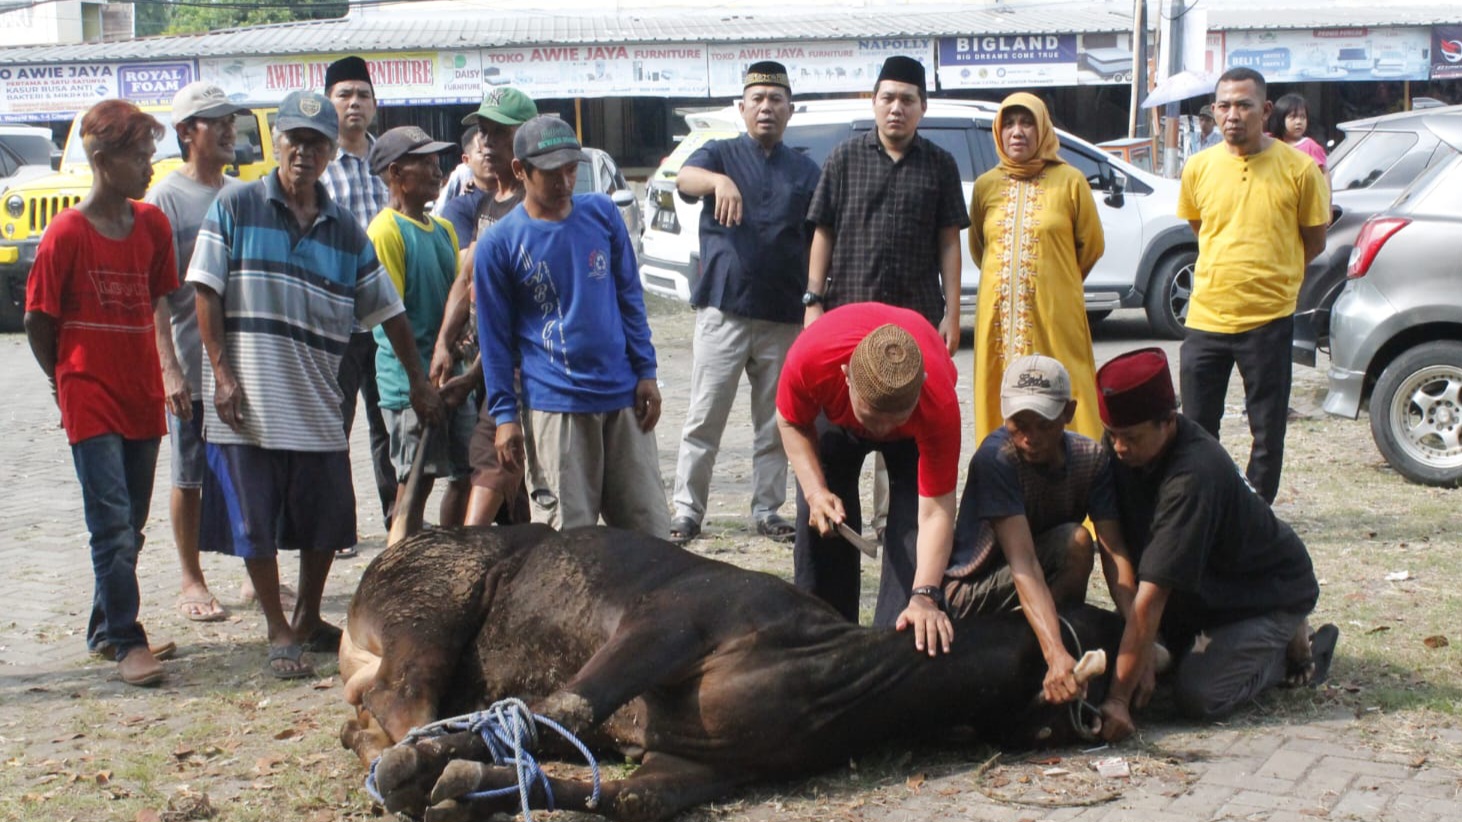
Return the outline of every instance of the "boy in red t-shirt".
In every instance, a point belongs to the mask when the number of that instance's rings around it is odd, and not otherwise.
[[[178,286],[170,226],[160,209],[131,200],[143,197],[152,177],[152,156],[164,130],[156,120],[125,101],[106,100],[86,112],[79,130],[95,178],[90,193],[74,208],[59,213],[42,238],[27,286],[25,326],[32,351],[47,377],[61,411],[83,497],[95,578],[95,597],[86,640],[91,651],[116,658],[123,681],[135,685],[155,685],[164,677],[157,655],[170,655],[173,643],[151,648],[137,619],[140,599],[135,570],[150,502],[159,441],[166,430],[163,388],[152,319],[157,302]]]

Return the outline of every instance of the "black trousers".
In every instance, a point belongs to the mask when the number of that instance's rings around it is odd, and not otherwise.
[[[1248,331],[1232,334],[1208,332],[1189,329],[1181,346],[1180,381],[1183,413],[1217,438],[1232,369],[1237,365],[1244,386],[1246,410],[1253,439],[1246,477],[1263,499],[1272,504],[1278,492],[1282,467],[1292,376],[1293,317],[1289,315]]]
[[[341,408],[346,436],[350,436],[356,412],[357,394],[364,396],[366,418],[368,423],[372,464],[383,515],[388,525],[392,516],[398,485],[389,452],[389,433],[379,406],[379,393],[376,378],[376,343],[371,332],[354,332],[340,365],[338,378],[343,397]]]
[[[848,526],[862,532],[862,522],[858,480],[867,455],[873,451],[882,451],[889,478],[889,509],[882,559],[882,572],[873,625],[892,628],[909,601],[917,560],[918,502],[917,479],[918,451],[913,439],[888,442],[867,441],[819,417],[817,423],[819,458],[829,489],[843,501]],[[861,553],[836,534],[823,539],[809,523],[809,507],[799,482],[796,491],[796,532],[794,546],[794,584],[827,602],[851,622],[858,622],[861,585],[860,575]]]

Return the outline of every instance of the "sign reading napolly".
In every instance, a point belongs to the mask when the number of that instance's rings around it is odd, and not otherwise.
[[[1452,25],[1438,25],[1432,27],[1432,60],[1430,72],[1432,79],[1453,79],[1462,78],[1462,26]]]
[[[18,65],[0,66],[0,121],[31,121],[40,117],[54,119],[68,118],[105,98],[118,97],[140,104],[169,102],[177,91],[198,76],[193,60],[153,63],[62,63],[43,65]]]

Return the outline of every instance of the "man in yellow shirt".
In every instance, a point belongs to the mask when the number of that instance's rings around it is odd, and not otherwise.
[[[1187,320],[1188,331],[1181,348],[1181,393],[1184,413],[1217,439],[1231,372],[1236,364],[1245,387],[1245,404],[1253,440],[1246,477],[1266,502],[1273,503],[1279,487],[1291,383],[1293,315],[1306,264],[1323,250],[1329,215],[1328,187],[1317,165],[1306,155],[1264,133],[1263,125],[1271,109],[1263,76],[1249,68],[1233,68],[1219,77],[1213,109],[1224,135],[1224,150],[1202,152],[1190,158],[1184,169],[1177,215],[1189,221],[1200,240],[1194,287]]]

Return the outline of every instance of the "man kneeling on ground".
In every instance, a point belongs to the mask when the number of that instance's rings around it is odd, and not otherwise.
[[[1065,429],[1076,413],[1069,374],[1059,360],[1030,354],[1011,363],[1002,378],[1001,411],[1006,423],[986,436],[970,462],[956,527],[954,555],[946,573],[945,590],[953,616],[1007,611],[1019,606],[1037,637],[1048,666],[1043,692],[1048,702],[1063,703],[1078,697],[1082,689],[1073,674],[1076,661],[1063,644],[1057,605],[1084,602],[1094,557],[1093,538],[1082,521],[1090,517],[1101,543],[1104,572],[1112,598],[1125,618],[1130,618],[1136,580],[1120,529],[1110,459],[1097,441]]]
[[[1174,653],[1173,683],[1177,706],[1189,718],[1219,719],[1276,684],[1318,684],[1326,678],[1339,630],[1328,624],[1311,634],[1307,618],[1318,600],[1318,585],[1307,550],[1292,529],[1276,517],[1221,446],[1196,423],[1178,414],[1166,355],[1158,348],[1134,351],[1110,361],[1097,372],[1098,399],[1114,470],[1123,533],[1129,538],[1138,571],[1138,588],[1120,647],[1112,690],[1101,708],[1104,738],[1116,742],[1135,731],[1130,705],[1143,706],[1151,692],[1151,679],[1146,676],[1158,638]]]

